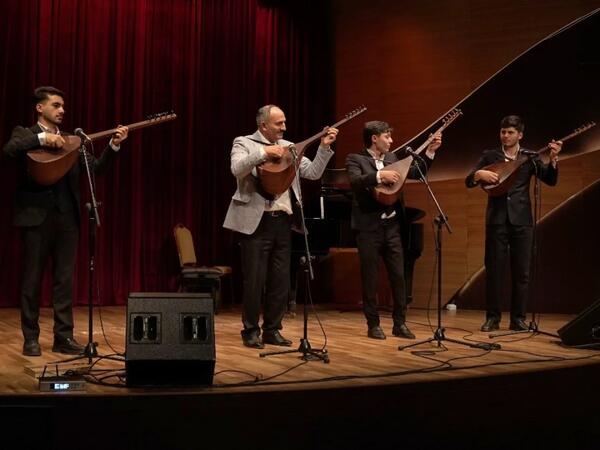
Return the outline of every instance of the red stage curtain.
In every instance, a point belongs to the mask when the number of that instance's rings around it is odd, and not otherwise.
[[[115,164],[98,181],[102,226],[98,231],[97,274],[100,304],[123,304],[131,291],[174,291],[178,265],[172,234],[173,224],[183,221],[194,233],[200,264],[236,264],[237,250],[231,234],[221,227],[235,184],[229,169],[229,153],[233,137],[255,131],[254,111],[265,102],[281,104],[288,117],[288,136],[295,140],[309,136],[334,118],[329,115],[333,105],[327,43],[329,25],[322,1],[315,15],[309,7],[312,2],[299,2],[291,8],[284,3],[253,0],[22,0],[9,3],[0,16],[0,99],[0,140],[5,144],[14,125],[33,125],[35,117],[29,100],[34,86],[51,84],[67,92],[65,130],[81,127],[90,133],[141,120],[149,114],[173,109],[179,116],[176,121],[134,132],[123,146]],[[15,163],[4,155],[0,159],[0,306],[18,305],[20,277],[19,231],[11,226],[13,197],[18,176]],[[88,224],[84,221],[81,230],[75,288],[75,304],[87,302]],[[51,285],[46,275],[42,304],[49,305]],[[96,142],[96,151],[100,151],[107,142]],[[82,184],[83,202],[87,201],[86,186]]]

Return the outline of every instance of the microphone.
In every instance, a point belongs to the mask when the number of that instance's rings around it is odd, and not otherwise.
[[[407,153],[414,157],[414,158],[424,162],[424,161],[420,154],[412,150],[413,149],[409,146],[406,146],[404,150]]]
[[[531,150],[524,150],[522,149],[518,151],[521,153],[521,154],[529,156],[533,156],[538,155],[538,152]]]
[[[74,134],[82,139],[82,141],[87,142],[91,142],[91,139],[85,133],[82,129],[83,128],[77,128],[74,130]]]
[[[425,175],[421,169],[420,164],[419,166],[419,161],[421,161],[421,163],[425,165],[427,164],[420,154],[412,150],[411,146],[406,146],[404,150],[414,158],[410,165],[414,164],[414,168],[415,166],[419,172],[420,178],[420,180],[426,183],[426,179]]]
[[[413,156],[414,157],[419,157],[419,154],[414,151],[413,150],[410,146],[406,146],[404,149],[405,152]]]

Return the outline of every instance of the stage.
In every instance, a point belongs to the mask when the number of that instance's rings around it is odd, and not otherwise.
[[[259,357],[260,352],[281,349],[269,345],[263,350],[245,348],[240,341],[240,310],[222,310],[215,316],[216,370],[212,387],[174,388],[128,388],[124,386],[124,361],[102,361],[95,365],[88,380],[102,380],[103,384],[88,382],[85,392],[42,393],[34,376],[44,365],[65,359],[52,352],[52,311],[42,309],[41,357],[23,357],[18,309],[0,309],[1,374],[0,385],[3,424],[10,448],[29,448],[45,442],[45,448],[321,448],[364,448],[373,445],[383,448],[437,448],[444,443],[446,447],[487,448],[541,444],[577,443],[576,448],[591,448],[598,437],[597,391],[594,387],[600,373],[600,351],[563,348],[558,338],[530,333],[492,339],[477,330],[484,319],[481,311],[444,312],[443,323],[448,338],[501,344],[501,350],[475,349],[446,341],[442,348],[433,343],[398,352],[398,346],[412,342],[391,336],[391,315],[382,310],[382,325],[388,337],[384,342],[366,338],[366,325],[361,311],[336,305],[318,305],[317,312],[326,334],[330,363],[301,361],[298,354]],[[110,307],[95,310],[94,337],[101,355],[125,352],[125,307]],[[408,312],[409,326],[419,339],[431,337],[436,325],[436,312],[412,309]],[[283,334],[294,341],[295,349],[302,334],[302,315],[300,310],[296,316],[285,318]],[[541,315],[539,329],[553,333],[572,317],[565,315]],[[87,308],[75,308],[76,340],[87,343]],[[309,324],[309,339],[313,348],[321,348],[325,339],[313,312]],[[93,429],[94,437],[88,441],[87,428]],[[36,433],[27,433],[32,422]]]

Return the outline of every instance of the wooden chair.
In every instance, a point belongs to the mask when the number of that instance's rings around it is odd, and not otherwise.
[[[179,283],[179,291],[186,292],[204,292],[211,291],[215,300],[215,311],[221,306],[222,296],[222,278],[229,275],[231,299],[233,303],[234,293],[232,271],[231,266],[198,266],[196,256],[192,235],[189,229],[179,222],[174,227],[173,231],[181,269]]]

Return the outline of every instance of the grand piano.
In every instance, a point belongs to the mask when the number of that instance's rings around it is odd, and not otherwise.
[[[345,169],[326,169],[317,195],[311,195],[305,205],[306,223],[309,247],[312,259],[313,269],[317,278],[331,276],[331,267],[322,271],[322,267],[335,255],[342,260],[338,265],[343,273],[337,274],[353,285],[351,292],[339,288],[337,294],[328,289],[318,289],[322,296],[316,295],[320,301],[339,303],[347,305],[360,304],[360,274],[358,265],[355,235],[350,226],[351,207],[352,195],[348,178]],[[412,300],[412,282],[415,263],[423,251],[423,223],[417,222],[425,216],[425,212],[419,209],[407,206],[406,211],[407,221],[404,225],[403,236],[407,300],[409,304]],[[298,291],[303,294],[304,289],[299,289],[304,269],[300,261],[305,261],[306,252],[304,238],[301,233],[294,233],[292,244],[292,277],[288,311],[292,316],[295,312]],[[316,280],[316,285],[322,287],[331,281],[327,280]],[[385,282],[380,284],[380,291],[387,291],[387,277]],[[380,302],[381,306],[388,306],[386,299],[381,297]],[[354,261],[343,261],[344,257]]]

